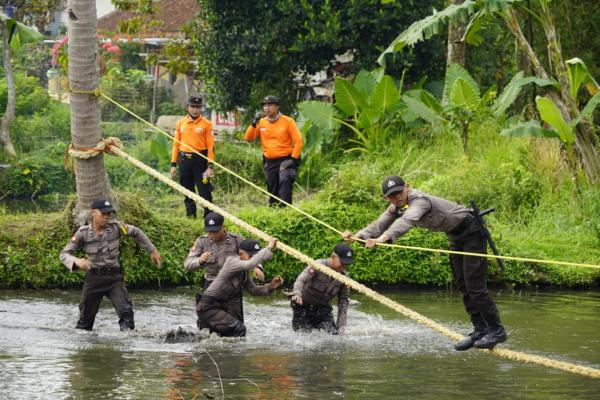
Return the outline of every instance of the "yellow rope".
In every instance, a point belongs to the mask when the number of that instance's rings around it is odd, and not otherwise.
[[[475,253],[452,250],[438,249],[415,246],[402,245],[398,244],[378,243],[377,246],[387,247],[436,253],[464,255],[494,259],[498,259],[527,262],[542,264],[546,264],[570,266],[600,269],[600,265],[571,262],[509,256]],[[212,160],[210,161],[230,174],[269,196],[279,201],[317,223],[341,235],[342,232],[329,224],[315,217],[301,209],[270,193],[266,190],[226,167],[218,162]],[[174,138],[173,136],[139,116],[102,92],[98,89],[91,91],[82,91],[71,89],[72,93],[90,94],[103,97],[107,100],[142,122],[175,142],[182,144],[182,142]],[[192,152],[208,160],[207,156],[197,151]],[[355,241],[365,243],[366,241],[362,239],[353,237]]]
[[[463,336],[449,329],[442,325],[404,306],[345,276],[319,263],[297,250],[279,241],[277,248],[284,252],[341,282],[351,288],[417,322],[453,340],[460,340]],[[272,237],[258,229],[180,185],[131,156],[116,146],[111,146],[110,152],[124,159],[153,177],[205,207],[219,213],[237,226],[266,241]],[[600,379],[600,370],[593,368],[555,360],[549,358],[503,349],[496,349],[491,351],[479,350],[494,355],[511,360],[537,364],[593,378]]]

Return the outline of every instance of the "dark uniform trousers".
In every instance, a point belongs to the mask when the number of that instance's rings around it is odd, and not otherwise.
[[[76,328],[88,330],[92,330],[101,301],[104,296],[108,297],[116,311],[119,318],[119,323],[121,330],[134,329],[134,316],[132,304],[125,285],[122,274],[119,268],[117,274],[98,274],[94,272],[103,272],[99,268],[98,271],[87,270],[86,276],[79,305],[80,315]]]
[[[178,165],[180,176],[180,184],[190,191],[195,192],[195,187],[200,196],[210,202],[212,202],[212,186],[210,182],[203,184],[203,174],[206,170],[208,166],[208,161],[204,158],[196,154],[180,152],[178,160]],[[191,198],[185,197],[184,202],[187,216],[196,217],[196,204]],[[204,217],[211,211],[207,208],[204,208]],[[199,152],[206,156],[208,153],[207,149]]]
[[[484,329],[488,327],[494,329],[501,326],[497,308],[488,291],[486,284],[487,258],[451,254],[450,256],[454,278],[462,295],[465,309],[470,316],[475,327]],[[472,222],[463,232],[456,234],[448,234],[450,250],[487,254],[487,241],[481,230],[481,226],[476,222]]]
[[[223,337],[244,337],[246,334],[246,328],[242,320],[231,314],[228,306],[231,302],[231,300],[227,302],[221,301],[205,295],[200,295],[196,307],[198,318],[198,324],[208,328],[210,332],[214,332]],[[240,302],[237,298],[231,299]]]
[[[292,203],[292,187],[296,179],[297,170],[297,166],[292,166],[280,172],[280,165],[285,160],[293,159],[291,156],[287,156],[273,159],[267,159],[263,157],[263,167],[266,179],[268,192],[276,196],[290,204]],[[269,196],[269,206],[276,207],[284,207],[287,205]]]
[[[332,308],[330,305],[312,305],[306,304],[300,305],[292,302],[293,315],[292,324],[294,331],[302,330],[321,329],[330,334],[337,334],[338,330],[333,319]]]
[[[221,304],[222,308],[232,317],[243,324],[244,323],[243,306],[243,296],[240,290],[239,296],[234,297]],[[199,316],[197,320],[197,325],[199,329],[210,328],[208,324],[204,323]],[[212,282],[202,278],[202,290],[205,291],[209,287]],[[196,303],[197,307],[202,297],[202,293],[196,293]]]

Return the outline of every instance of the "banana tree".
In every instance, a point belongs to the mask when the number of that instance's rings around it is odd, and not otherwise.
[[[546,96],[557,106],[566,122],[579,121],[574,130],[574,143],[588,178],[593,182],[600,182],[600,155],[596,147],[596,136],[577,106],[576,96],[577,91],[569,78],[567,63],[564,61],[553,18],[549,6],[550,0],[530,0],[536,6],[536,10],[527,7],[527,3],[523,0],[465,0],[461,5],[452,4],[445,9],[414,23],[397,37],[380,56],[378,62],[384,66],[386,54],[400,51],[407,46],[413,46],[418,42],[431,37],[443,31],[441,27],[450,21],[461,20],[468,20],[466,37],[472,27],[479,26],[478,21],[487,16],[497,17],[503,22],[513,35],[529,61],[537,77],[546,80],[550,80],[551,76],[547,71],[527,40],[521,29],[518,16],[518,12],[530,14],[534,20],[539,22],[544,31],[547,41],[550,60],[553,74],[560,85],[558,90],[548,89]]]
[[[7,81],[7,88],[8,88],[6,109],[0,121],[0,140],[3,145],[4,151],[11,156],[16,156],[16,152],[12,143],[10,136],[10,127],[15,116],[16,104],[16,92],[11,61],[11,52],[20,48],[23,44],[41,41],[43,36],[33,29],[28,27],[3,13],[0,13],[0,30],[2,37],[2,54],[4,70],[4,74]]]
[[[305,119],[310,120],[315,127],[326,132],[336,131],[342,126],[348,128],[355,136],[348,141],[356,145],[346,151],[372,152],[382,148],[393,127],[393,118],[401,106],[400,97],[401,93],[399,88],[391,77],[383,74],[383,69],[372,71],[360,71],[353,82],[339,77],[335,79],[334,88],[335,104],[312,101],[306,101],[298,104],[298,109]],[[330,138],[331,134],[323,136]]]
[[[466,70],[457,64],[452,64],[448,67],[444,83],[443,97],[440,103],[431,93],[421,89],[409,91],[402,96],[402,100],[406,105],[408,111],[418,117],[432,124],[444,124],[452,128],[460,129],[464,152],[467,153],[468,148],[469,126],[476,120],[485,115],[491,114],[498,116],[505,112],[515,100],[524,86],[531,83],[535,83],[539,86],[551,86],[558,87],[558,82],[550,80],[545,80],[534,77],[524,77],[522,71],[516,74],[493,103],[494,89],[490,88],[482,95],[476,82]],[[411,118],[410,113],[404,118]]]
[[[531,120],[503,130],[501,134],[507,136],[528,136],[552,138],[558,138],[570,151],[570,146],[574,144],[576,140],[575,133],[578,125],[586,118],[590,117],[600,102],[600,86],[590,74],[582,60],[575,58],[566,61],[568,76],[571,87],[571,92],[574,98],[581,87],[585,85],[591,95],[593,95],[579,114],[578,117],[569,121],[565,119],[561,111],[558,107],[549,97],[536,96],[536,107],[541,119],[550,128],[542,127],[539,120]]]

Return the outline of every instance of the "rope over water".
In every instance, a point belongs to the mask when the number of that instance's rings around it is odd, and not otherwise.
[[[461,339],[462,335],[394,301],[314,260],[306,255],[282,242],[278,242],[277,248],[289,255],[333,278],[353,289],[405,316],[424,326],[429,328],[455,341]],[[268,242],[271,236],[249,224],[223,209],[212,203],[207,201],[195,193],[186,189],[177,183],[121,150],[121,142],[111,141],[109,137],[109,145],[104,145],[103,150],[96,150],[97,152],[106,151],[122,158],[173,189],[190,198],[202,206],[219,213],[237,226]],[[600,379],[600,370],[571,363],[554,360],[549,358],[506,349],[496,349],[492,350],[479,350],[495,356],[515,361],[531,363],[593,378]]]

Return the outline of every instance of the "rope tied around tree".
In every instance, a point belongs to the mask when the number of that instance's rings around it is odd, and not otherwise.
[[[73,158],[84,159],[89,159],[97,156],[102,153],[111,153],[113,147],[122,148],[122,143],[120,139],[115,137],[109,137],[107,138],[103,138],[95,147],[77,147],[72,143],[68,146],[65,152],[64,164],[66,170],[69,170],[69,161],[71,161],[71,170],[73,174]]]

